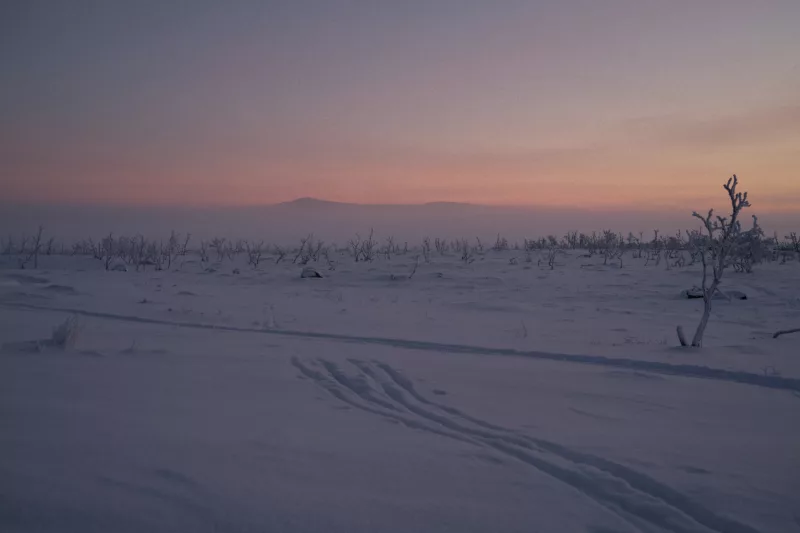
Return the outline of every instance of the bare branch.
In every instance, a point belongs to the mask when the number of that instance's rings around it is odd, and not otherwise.
[[[785,330],[777,331],[773,336],[773,338],[778,338],[779,336],[793,333],[797,333],[800,332],[800,328],[796,328],[796,329]]]

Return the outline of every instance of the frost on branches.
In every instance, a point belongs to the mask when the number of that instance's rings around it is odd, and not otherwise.
[[[702,221],[706,233],[702,235],[699,254],[702,265],[702,292],[704,304],[704,312],[690,344],[694,347],[701,347],[703,337],[710,315],[713,297],[720,285],[724,271],[729,264],[727,259],[735,254],[737,258],[745,255],[749,258],[753,251],[752,243],[754,239],[760,239],[759,235],[760,229],[754,216],[754,228],[747,232],[742,232],[739,218],[743,209],[751,205],[747,198],[747,192],[737,192],[738,179],[734,174],[724,186],[731,204],[731,214],[727,217],[715,216],[712,208],[705,217],[694,211],[693,216]],[[682,346],[688,346],[682,327],[678,326],[678,337]],[[753,262],[748,259],[750,267]],[[711,280],[709,284],[709,273]]]

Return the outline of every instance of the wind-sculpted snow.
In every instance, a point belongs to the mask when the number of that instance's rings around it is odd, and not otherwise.
[[[4,302],[0,302],[3,306],[21,309],[45,311],[55,311],[110,320],[195,329],[214,330],[354,343],[380,345],[422,351],[495,356],[512,356],[572,363],[604,366],[669,375],[732,382],[777,389],[800,391],[800,379],[771,375],[766,375],[701,366],[590,355],[563,354],[534,351],[421,341],[406,339],[388,338],[278,329],[251,328],[194,322],[176,321],[110,313],[90,311],[76,308],[52,307]]]

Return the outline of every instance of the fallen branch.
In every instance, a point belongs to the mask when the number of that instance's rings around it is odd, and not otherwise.
[[[782,335],[800,332],[800,328],[796,328],[796,329],[785,330],[777,331],[773,336],[773,338],[777,338]]]

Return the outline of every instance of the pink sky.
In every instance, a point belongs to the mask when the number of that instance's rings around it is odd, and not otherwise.
[[[800,205],[800,32],[800,2],[696,1],[657,3],[634,2],[460,2],[384,4],[309,2],[280,7],[237,3],[225,9],[216,3],[61,6],[13,8],[2,27],[10,37],[0,56],[7,77],[0,106],[0,192],[5,201],[53,203],[230,205],[269,204],[306,196],[358,203],[413,203],[449,201],[495,204],[655,209],[706,205],[721,196],[720,184],[737,172],[759,211],[793,211]]]

